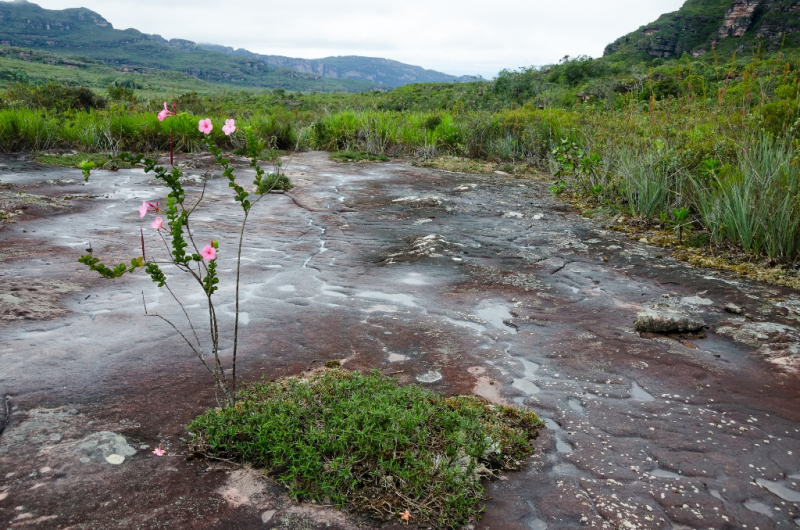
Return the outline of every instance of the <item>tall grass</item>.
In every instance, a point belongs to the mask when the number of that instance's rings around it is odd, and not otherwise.
[[[656,146],[643,149],[633,149],[625,146],[617,155],[620,187],[630,209],[637,215],[648,218],[658,218],[659,214],[669,211],[670,206],[680,202],[685,175],[683,168],[677,166],[673,151],[659,141]]]
[[[154,113],[133,113],[122,110],[78,112],[74,111],[60,113],[22,108],[0,110],[0,151],[6,152],[25,151],[42,151],[55,148],[67,148],[90,152],[100,151],[105,152],[127,151],[146,152],[169,149],[171,137],[177,151],[198,152],[204,149],[204,137],[197,125],[200,117],[189,114],[180,114],[161,122]],[[272,146],[282,149],[292,149],[297,145],[298,135],[295,125],[271,114],[259,114],[238,120],[239,127],[251,127]],[[218,125],[210,137],[221,147],[228,148],[238,147],[233,139],[224,135]],[[225,117],[218,117],[215,121],[220,124]]]
[[[800,169],[796,162],[797,153],[788,138],[778,138],[762,133],[750,139],[743,145],[735,166],[712,172],[706,182],[696,178],[692,181],[696,191],[697,207],[704,224],[718,243],[726,242],[740,245],[745,251],[754,255],[763,254],[773,259],[792,260],[800,256]]]
[[[496,158],[502,160],[523,160],[540,165],[546,160],[554,138],[574,135],[573,126],[579,119],[579,115],[567,111],[551,110],[546,111],[528,108],[494,113],[478,111],[456,114],[445,111],[409,112],[367,110],[359,111],[349,110],[321,117],[312,124],[307,139],[311,148],[350,151],[363,151],[373,154],[402,154],[422,156],[434,156],[438,154],[449,154],[475,158]]]

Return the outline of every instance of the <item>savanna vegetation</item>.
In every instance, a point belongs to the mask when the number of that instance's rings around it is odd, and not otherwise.
[[[581,198],[586,203],[679,229],[681,241],[722,246],[753,257],[764,256],[776,263],[795,264],[800,256],[800,166],[797,162],[800,99],[798,59],[781,52],[763,56],[758,48],[748,58],[707,56],[633,63],[614,59],[567,58],[554,65],[503,72],[492,82],[410,85],[389,91],[354,94],[290,93],[280,89],[271,91],[161,92],[115,81],[102,91],[62,84],[32,84],[9,78],[0,97],[0,149],[7,151],[70,149],[86,153],[165,150],[172,135],[177,151],[202,151],[203,136],[196,127],[198,117],[233,117],[272,150],[321,149],[337,152],[339,160],[374,160],[389,156],[407,156],[429,159],[445,155],[495,163],[499,167],[552,173],[552,193]],[[242,150],[241,141],[215,130],[211,139],[225,150]],[[180,115],[160,123],[155,115],[165,100],[176,102]]]

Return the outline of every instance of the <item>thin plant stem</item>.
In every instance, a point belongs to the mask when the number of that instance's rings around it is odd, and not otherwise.
[[[246,210],[243,219],[239,237],[239,241],[237,257],[236,282],[235,301],[235,314],[234,337],[232,364],[232,390],[235,395],[236,381],[236,366],[238,343],[239,311],[240,297],[240,282],[241,260],[244,233],[249,214]]]

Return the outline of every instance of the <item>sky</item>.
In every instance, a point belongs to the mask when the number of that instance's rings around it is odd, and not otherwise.
[[[555,63],[566,55],[600,57],[607,43],[658,18],[661,14],[677,10],[685,0],[405,0],[392,2],[369,0],[305,0],[301,2],[260,0],[31,0],[48,9],[86,7],[99,13],[119,29],[135,28],[145,33],[248,49],[256,53],[306,58],[317,58],[340,55],[359,55],[392,59],[455,75],[481,75],[489,80],[501,70]]]

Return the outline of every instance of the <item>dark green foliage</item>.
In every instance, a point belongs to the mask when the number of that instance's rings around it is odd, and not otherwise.
[[[709,234],[701,232],[696,232],[687,237],[686,245],[691,247],[698,248],[708,246],[710,242],[710,238]]]
[[[145,271],[150,275],[153,282],[157,283],[158,287],[163,287],[166,282],[166,277],[160,269],[158,265],[154,263],[147,263]]]
[[[40,86],[25,84],[16,84],[11,86],[8,91],[9,99],[21,102],[31,108],[44,109],[59,112],[71,110],[81,110],[86,111],[94,109],[101,109],[107,107],[107,101],[88,88],[62,85],[57,83],[50,83]]]
[[[235,407],[208,411],[188,425],[192,433],[191,449],[197,453],[249,463],[265,471],[288,488],[292,497],[348,507],[379,519],[399,521],[399,515],[407,509],[415,516],[415,523],[457,528],[480,514],[479,501],[484,497],[481,481],[495,470],[520,468],[521,460],[532,452],[531,442],[543,425],[536,415],[513,407],[495,406],[475,397],[461,396],[446,398],[415,385],[403,386],[376,371],[366,375],[332,368],[307,379],[288,379],[252,385],[242,392]]]
[[[293,187],[289,178],[284,173],[271,173],[263,177],[263,178],[258,188],[266,191],[264,192],[275,191],[290,191]]]
[[[203,278],[203,282],[204,290],[209,296],[218,290],[219,277],[217,277],[216,268],[217,264],[216,259],[208,262],[207,265],[207,275]],[[212,245],[215,245],[215,241]],[[156,281],[155,277],[153,281]]]
[[[774,134],[781,134],[794,125],[798,117],[798,108],[796,101],[784,100],[779,100],[767,103],[760,109],[760,115],[764,129]]]
[[[668,98],[669,97],[678,97],[680,94],[680,85],[675,77],[667,77],[654,83],[652,90],[653,95],[659,100]]]
[[[135,92],[134,88],[120,84],[113,84],[109,86],[107,92],[110,99],[116,101],[121,101],[128,102],[134,100],[135,96]]]
[[[690,211],[686,208],[677,208],[672,210],[672,213],[675,220],[674,228],[679,234],[679,243],[683,243],[683,234],[684,230],[690,230],[691,226],[689,219]]]
[[[568,86],[575,87],[591,78],[596,78],[604,76],[611,72],[609,65],[604,62],[595,60],[590,57],[582,56],[571,58],[567,56],[557,65],[550,67],[550,71],[548,76],[550,81],[567,85]]]

